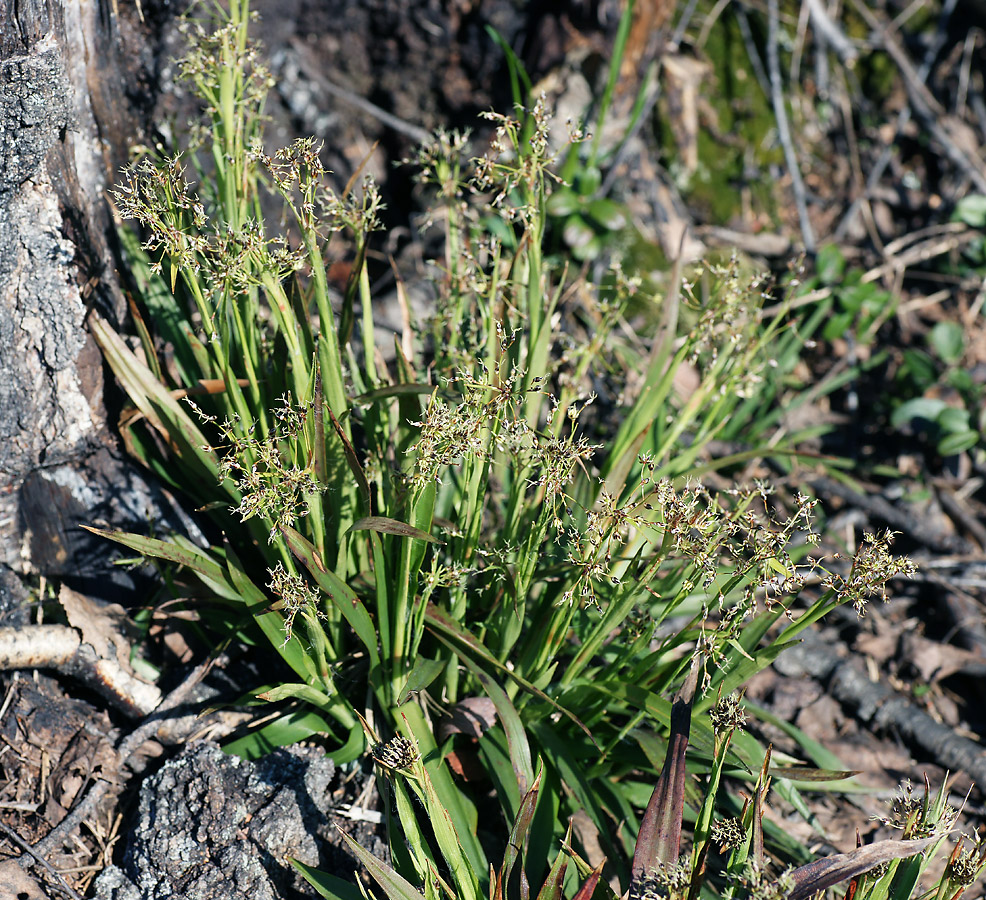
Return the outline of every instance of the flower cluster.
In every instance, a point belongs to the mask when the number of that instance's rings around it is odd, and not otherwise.
[[[266,436],[258,436],[256,422],[245,426],[238,420],[227,420],[221,423],[188,401],[201,420],[215,424],[229,444],[227,451],[221,455],[219,466],[220,481],[230,479],[240,492],[240,502],[232,509],[244,522],[257,516],[271,523],[269,538],[272,542],[280,527],[293,525],[298,518],[309,513],[312,500],[326,490],[312,468],[313,453],[305,429],[306,419],[311,415],[311,403],[296,407],[286,398],[282,398],[281,404],[270,411],[275,423]]]
[[[892,578],[912,576],[916,570],[914,562],[906,557],[895,557],[889,552],[895,534],[888,530],[881,534],[865,533],[861,544],[853,559],[848,576],[833,574],[824,582],[826,587],[835,591],[844,601],[852,603],[859,615],[863,614],[867,600],[872,596],[879,596],[883,602],[888,602],[887,585]]]
[[[310,625],[315,625],[320,618],[324,618],[324,614],[320,608],[318,593],[300,575],[289,573],[279,561],[274,568],[268,570],[271,579],[267,586],[280,599],[274,607],[283,610],[284,618],[285,635],[282,646],[287,644],[292,638],[295,619],[299,612]]]
[[[420,759],[420,754],[415,744],[411,740],[399,735],[386,742],[377,744],[371,748],[371,755],[379,764],[387,768],[398,771],[409,769]]]

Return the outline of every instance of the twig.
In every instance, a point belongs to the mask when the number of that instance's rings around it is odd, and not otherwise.
[[[865,272],[861,278],[861,283],[870,283],[891,274],[900,274],[913,265],[933,258],[956,249],[981,237],[981,232],[959,223],[947,223],[928,229],[937,235],[912,247],[906,251]],[[764,309],[764,315],[774,315],[783,309],[794,310],[832,296],[834,292],[830,286],[812,291],[789,302],[779,303]],[[906,236],[887,246],[888,251],[907,239]]]
[[[780,140],[789,172],[803,240],[806,250],[810,253],[815,252],[816,242],[808,215],[805,189],[793,144],[782,90],[778,48],[779,16],[779,7],[778,0],[768,0],[768,27],[767,60],[770,83],[770,94]]]
[[[738,26],[747,50],[747,54],[756,78],[765,96],[771,96],[770,81],[767,75],[757,50],[757,46],[753,36],[746,10],[742,5],[738,5],[733,8]]]
[[[129,758],[142,744],[156,733],[162,721],[170,717],[169,713],[181,704],[204,676],[215,660],[209,659],[198,666],[173,690],[166,696],[152,713],[117,746],[117,753],[121,762]],[[110,781],[96,781],[87,794],[55,828],[33,847],[33,854],[46,855],[52,853],[58,845],[76,830],[110,788]],[[17,860],[24,868],[32,864],[31,857],[25,853]]]
[[[925,127],[941,145],[947,155],[975,185],[980,192],[986,193],[986,170],[980,160],[971,158],[958,145],[943,123],[947,118],[947,113],[927,88],[920,73],[916,70],[903,49],[867,6],[859,0],[853,0],[853,5],[870,28],[874,31],[883,47],[897,65],[903,77],[911,108],[922,121]]]
[[[142,681],[123,668],[118,659],[100,656],[75,628],[50,623],[19,628],[6,627],[0,628],[0,671],[23,668],[41,668],[52,669],[82,682],[129,716],[145,715],[155,708],[161,697],[160,691],[155,685]]]
[[[935,491],[939,502],[945,512],[974,538],[981,548],[986,549],[986,529],[980,522],[958,499],[953,492],[945,488],[939,488]]]
[[[774,665],[786,676],[809,675],[821,682],[831,696],[853,711],[863,723],[883,731],[894,729],[911,745],[915,745],[930,756],[936,764],[953,771],[960,770],[968,774],[982,789],[986,784],[986,754],[983,747],[931,718],[927,713],[883,683],[874,683],[849,660],[838,659],[831,648],[811,632],[805,632],[803,645],[787,650]]]
[[[649,64],[645,72],[645,78],[653,82],[653,86],[649,88],[645,101],[636,120],[628,131],[624,134],[618,147],[611,161],[606,175],[595,197],[607,197],[618,175],[618,170],[629,151],[633,140],[649,118],[650,114],[660,95],[660,84],[656,77],[651,64]]]
[[[832,48],[844,65],[850,66],[855,62],[859,51],[831,19],[821,0],[806,0],[810,14],[813,27],[818,37]]]
[[[926,546],[938,552],[965,554],[975,553],[975,546],[960,536],[954,535],[929,534],[924,526],[925,522],[912,514],[896,508],[881,496],[863,494],[833,479],[827,478],[818,478],[812,484],[812,488],[821,496],[836,496],[850,504],[885,522],[893,528],[909,535]]]
[[[866,192],[864,196],[868,197],[876,187],[893,156],[894,143],[912,117],[911,106],[905,106],[898,115],[894,128],[894,137],[883,149],[867,179]],[[940,13],[936,38],[927,49],[916,74],[922,85],[928,77],[935,59],[945,39],[948,22],[958,0],[946,0]],[[856,213],[863,198],[857,198],[843,217],[834,233],[834,237],[837,241],[844,236]]]
[[[81,896],[67,883],[61,873],[56,869],[12,829],[0,821],[0,829],[9,839],[20,847],[45,869],[56,881],[59,887],[74,900],[82,900]]]
[[[698,0],[689,0],[685,9],[681,14],[671,38],[668,43],[669,48],[676,53],[694,14]]]
[[[432,140],[432,134],[425,129],[401,119],[353,92],[334,83],[322,74],[321,65],[314,57],[312,50],[296,37],[291,39],[290,43],[297,57],[299,66],[307,77],[331,95],[357,108],[375,118],[388,127],[409,137],[422,145]]]

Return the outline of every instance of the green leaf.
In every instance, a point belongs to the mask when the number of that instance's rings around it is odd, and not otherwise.
[[[396,702],[399,707],[413,695],[425,689],[446,669],[448,664],[446,661],[434,660],[426,658],[418,658],[415,662],[405,684]]]
[[[546,205],[546,210],[549,215],[560,217],[566,217],[576,212],[581,207],[581,202],[578,196],[571,189],[564,187],[559,187],[548,198]]]
[[[370,516],[359,519],[350,527],[349,532],[368,530],[404,537],[409,537],[437,544],[444,543],[427,532],[408,524],[391,518],[376,516]]]
[[[590,202],[586,209],[587,215],[595,222],[607,231],[617,231],[626,226],[626,211],[624,206],[609,199],[600,198]]]
[[[952,218],[962,222],[974,228],[983,228],[986,224],[986,196],[979,194],[971,194],[958,201]]]
[[[539,766],[539,770],[533,784],[522,800],[518,813],[511,829],[510,837],[505,850],[502,865],[496,874],[494,892],[494,900],[502,900],[504,886],[508,884],[512,872],[520,853],[520,848],[526,845],[526,838],[532,822],[543,775],[543,767]]]
[[[466,630],[446,612],[429,602],[424,618],[430,630],[462,659],[466,660],[461,650],[466,649],[484,663],[497,670],[514,681],[523,689],[549,704],[553,709],[569,718],[576,725],[593,741],[592,734],[576,715],[494,657],[482,643]]]
[[[955,433],[968,430],[969,426],[969,413],[967,409],[947,406],[939,413],[936,419],[936,423],[944,432]]]
[[[107,538],[130,548],[145,556],[169,561],[185,567],[196,574],[202,582],[219,596],[225,599],[240,602],[241,595],[228,583],[224,569],[211,557],[189,543],[180,542],[177,538],[170,541],[166,541],[131,533],[113,532],[83,525],[84,529],[94,534]]]
[[[599,256],[603,249],[603,241],[600,235],[595,235],[591,240],[579,246],[572,248],[572,257],[581,262],[595,259]]]
[[[89,329],[119,381],[136,407],[169,444],[183,462],[201,477],[205,484],[219,485],[218,461],[206,438],[176,397],[154,377],[153,372],[135,356],[123,339],[95,312],[89,317]],[[235,496],[234,503],[240,499],[231,488],[230,495]]]
[[[965,335],[962,326],[956,322],[938,322],[931,330],[928,336],[928,343],[940,359],[947,364],[953,365],[959,362],[965,350]]]
[[[265,700],[269,702],[277,702],[289,698],[294,698],[302,700],[322,710],[328,709],[332,704],[332,698],[312,685],[293,683],[289,683],[276,686],[257,695],[258,699]]]
[[[921,392],[936,382],[938,375],[938,367],[934,359],[926,352],[912,349],[904,350],[900,372],[910,377],[916,384]]]
[[[371,618],[365,607],[353,591],[334,573],[326,569],[325,564],[311,543],[299,533],[289,526],[282,526],[280,530],[293,554],[303,563],[318,585],[351,626],[359,639],[367,650],[373,668],[378,667],[380,662],[375,629]]]
[[[945,402],[937,398],[918,397],[903,403],[892,412],[890,421],[894,427],[898,428],[916,419],[922,419],[930,423],[935,423],[939,415],[946,407]]]
[[[574,250],[584,247],[596,236],[595,230],[578,214],[573,214],[566,219],[563,228],[563,238],[566,244]]]
[[[377,882],[390,900],[421,900],[421,893],[413,886],[392,869],[352,839],[340,827],[340,833],[350,849]]]
[[[297,635],[294,635],[285,643],[285,629],[283,617],[280,613],[270,608],[268,598],[247,575],[231,545],[226,541],[225,547],[227,570],[231,582],[247,605],[255,621],[281,656],[299,676],[307,681],[316,677],[317,673],[314,665]]]
[[[816,256],[816,270],[822,283],[826,285],[833,285],[841,280],[846,267],[846,260],[841,250],[835,244],[829,244],[820,248]]]
[[[845,309],[857,314],[880,293],[876,285],[871,282],[863,283],[861,282],[841,290],[838,295],[840,301]]]
[[[953,432],[940,440],[937,445],[938,452],[943,456],[950,456],[961,453],[972,448],[978,444],[980,440],[980,436],[978,432],[971,430]]]
[[[583,197],[590,197],[598,191],[602,182],[602,175],[600,169],[596,166],[586,165],[575,174],[574,181],[575,191]]]
[[[851,328],[855,318],[854,314],[850,312],[835,313],[828,319],[822,330],[822,335],[826,341],[831,341],[841,337]]]
[[[314,734],[332,733],[332,724],[317,711],[310,709],[291,711],[264,725],[222,745],[223,753],[249,760],[256,760],[268,755],[277,747],[288,746],[307,739]]]
[[[290,859],[291,863],[301,874],[318,892],[321,896],[333,900],[365,900],[364,895],[357,886],[336,876],[307,865],[295,859]]]
[[[821,769],[804,766],[772,766],[770,770],[771,776],[790,780],[806,782],[827,782],[844,780],[861,773],[857,770],[839,770]]]
[[[504,689],[486,673],[465,656],[462,661],[472,670],[496,708],[499,719],[507,738],[509,754],[518,784],[519,793],[525,793],[533,782],[533,769],[527,734],[519,715]]]

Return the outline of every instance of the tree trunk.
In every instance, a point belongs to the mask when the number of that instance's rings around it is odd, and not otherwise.
[[[108,426],[103,396],[104,378],[102,359],[84,324],[88,306],[98,306],[103,314],[117,320],[125,308],[111,250],[114,230],[105,191],[126,157],[129,143],[143,130],[140,85],[153,80],[141,61],[155,59],[135,6],[110,0],[78,0],[64,4],[50,0],[5,0],[0,7],[0,565],[24,574],[69,578],[79,587],[98,580],[105,597],[108,577],[113,578],[107,545],[78,527],[100,521],[115,526],[145,528],[149,519],[175,515],[161,491],[148,486],[134,466],[122,458]]]

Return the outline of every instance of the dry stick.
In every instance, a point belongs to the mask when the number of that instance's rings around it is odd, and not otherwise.
[[[952,491],[943,487],[936,490],[936,496],[945,513],[959,525],[967,531],[981,548],[986,549],[986,530],[975,515],[970,512],[956,497]]]
[[[74,900],[82,900],[81,896],[67,883],[61,873],[56,869],[12,829],[0,821],[0,830],[13,842],[19,846],[46,870],[56,881],[61,889]]]
[[[815,252],[816,244],[814,234],[808,215],[805,189],[791,135],[782,90],[778,48],[779,16],[778,0],[768,0],[768,27],[767,60],[770,83],[770,93],[780,140],[789,172],[805,249],[810,253]]]
[[[852,42],[838,27],[833,21],[821,0],[806,0],[814,29],[823,42],[832,48],[844,65],[852,64],[858,56],[858,51]]]
[[[938,33],[936,38],[927,49],[921,64],[915,74],[922,84],[927,79],[934,61],[943,44],[948,22],[958,0],[946,0],[939,16]],[[893,155],[893,140],[882,151],[867,180],[865,197],[872,193],[882,176]],[[856,213],[863,198],[857,198],[843,217],[834,233],[835,240],[840,240],[848,229]],[[911,107],[905,106],[898,115],[894,130],[894,141],[911,119]]]
[[[903,77],[910,104],[909,108],[921,119],[925,127],[942,146],[948,156],[975,185],[980,192],[986,193],[986,170],[980,160],[970,158],[956,143],[942,123],[947,114],[924,83],[924,65],[917,71],[904,51],[866,5],[857,0],[853,0],[853,5],[867,24],[877,35],[884,49],[897,65]]]
[[[833,479],[823,477],[812,481],[812,487],[819,496],[837,496],[852,505],[884,521],[893,528],[905,533],[926,546],[938,552],[969,555],[977,552],[975,545],[958,535],[942,534],[929,534],[922,520],[910,513],[899,509],[880,496],[863,494]]]
[[[161,698],[160,690],[154,685],[143,681],[124,668],[116,658],[100,656],[75,628],[56,624],[19,627],[0,627],[0,670],[44,668],[54,670],[80,681],[130,717],[140,717],[155,709]]]
[[[322,72],[322,63],[315,56],[310,47],[298,38],[292,38],[290,43],[295,52],[298,63],[305,75],[328,93],[372,116],[388,127],[409,137],[420,144],[428,144],[432,138],[431,133],[427,130],[404,120],[390,113],[355,93],[332,82]]]
[[[897,274],[904,272],[909,267],[952,251],[981,237],[981,232],[960,223],[946,223],[932,227],[941,237],[929,239],[909,248],[897,256],[893,256],[882,264],[867,271],[860,279],[862,283],[870,283],[892,273]],[[783,309],[794,310],[827,298],[834,294],[831,286],[811,291],[789,302],[781,303],[765,308],[764,315],[775,315]],[[890,251],[903,239],[888,245],[886,249]]]
[[[809,675],[822,683],[829,695],[854,712],[861,721],[877,730],[895,729],[906,742],[926,752],[935,763],[953,772],[962,770],[980,786],[980,790],[986,790],[986,751],[983,746],[956,733],[951,729],[935,720],[905,697],[883,684],[873,682],[849,660],[838,659],[831,647],[810,632],[805,632],[803,644],[786,651],[774,664],[784,676]]]
[[[212,657],[198,666],[173,690],[165,697],[154,711],[147,716],[144,722],[119,743],[117,750],[121,762],[130,757],[143,743],[154,735],[167,714],[181,704],[204,676],[214,661]],[[33,846],[33,855],[46,855],[52,853],[60,843],[68,838],[91,812],[110,787],[110,781],[97,781],[86,795],[64,819],[44,838]],[[21,866],[30,867],[34,862],[26,852],[18,860]]]

